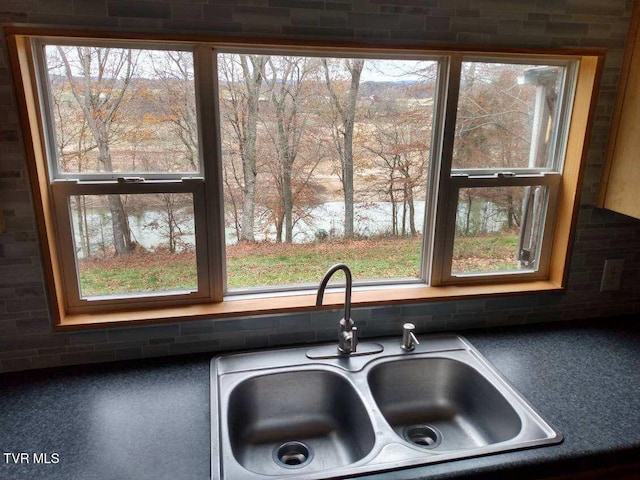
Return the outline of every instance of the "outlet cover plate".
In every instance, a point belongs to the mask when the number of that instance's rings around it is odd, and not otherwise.
[[[612,291],[619,290],[621,286],[621,282],[624,265],[624,259],[607,259],[605,261],[601,283],[600,290],[603,291]]]

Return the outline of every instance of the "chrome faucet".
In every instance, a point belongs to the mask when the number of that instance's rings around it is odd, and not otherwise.
[[[344,271],[346,282],[344,308],[344,315],[339,324],[338,352],[344,354],[350,354],[356,352],[358,342],[357,333],[357,328],[354,322],[350,317],[351,305],[352,277],[350,269],[344,264],[336,264],[329,269],[324,276],[319,286],[317,294],[316,306],[322,306],[324,292],[330,279],[333,274],[340,270]]]

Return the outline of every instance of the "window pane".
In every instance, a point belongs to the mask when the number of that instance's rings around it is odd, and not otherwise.
[[[452,169],[468,169],[489,168],[496,169],[552,167],[555,144],[558,132],[557,125],[565,67],[550,66],[470,62],[463,62],[457,116]]]
[[[452,274],[479,273],[514,272],[520,270],[535,270],[537,267],[542,238],[542,229],[547,208],[548,188],[543,186],[516,187],[466,188],[460,189],[457,210],[453,257]]]
[[[193,201],[191,194],[161,193],[157,194],[116,195],[87,195],[71,196],[70,201],[75,251],[78,268],[81,297],[189,290],[197,290],[196,258]]]
[[[44,50],[50,97],[50,104],[55,133],[57,168],[62,173],[167,173],[192,173],[199,171],[199,160],[195,100],[193,55],[189,52],[129,49],[100,47],[47,45]]]
[[[219,54],[218,59],[227,251],[227,279],[229,288],[317,283],[330,265],[339,261],[348,262],[357,280],[417,277],[419,272],[437,64],[433,61],[319,58],[315,57]]]

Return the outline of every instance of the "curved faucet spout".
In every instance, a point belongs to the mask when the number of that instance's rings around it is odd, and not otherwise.
[[[333,274],[340,270],[344,271],[346,279],[344,310],[344,316],[339,323],[339,330],[338,351],[343,354],[349,354],[355,352],[358,343],[357,332],[357,328],[350,316],[351,304],[352,278],[350,269],[344,264],[336,264],[327,271],[320,284],[317,295],[316,306],[322,306],[323,296],[328,283]]]
[[[344,311],[344,319],[350,320],[352,281],[352,275],[350,270],[347,265],[340,263],[332,266],[325,274],[319,286],[317,294],[316,306],[322,306],[323,298],[325,290],[330,279],[336,272],[341,270],[344,271],[346,282],[345,294]]]

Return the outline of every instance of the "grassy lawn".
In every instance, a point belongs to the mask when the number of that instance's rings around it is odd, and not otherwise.
[[[239,245],[227,248],[227,275],[229,288],[248,287],[263,285],[283,285],[297,283],[318,283],[328,268],[335,263],[342,262],[348,264],[355,279],[374,278],[417,277],[420,257],[420,239],[381,239],[379,240],[355,240],[348,242],[328,242],[308,245],[280,244]]]
[[[300,283],[317,284],[328,268],[335,263],[344,262],[351,268],[355,280],[406,277],[417,277],[420,258],[421,238],[382,238],[384,239],[329,242],[307,245],[262,243],[227,246],[227,280],[229,288],[281,285]],[[89,259],[80,261],[80,279],[83,296],[188,289],[196,288],[195,254],[191,253],[153,253],[103,259]],[[518,239],[514,236],[457,238],[454,253],[454,272],[510,270],[517,268],[513,259]]]
[[[81,291],[83,296],[145,292],[187,289],[195,289],[197,285],[195,255],[191,253],[173,254],[160,253],[156,254],[134,254],[124,257],[118,257],[103,259],[98,258],[79,261]]]
[[[519,239],[517,234],[515,235],[493,236],[461,237],[457,237],[454,242],[453,261],[453,273],[459,273],[508,271],[517,270],[517,264],[516,253]]]

